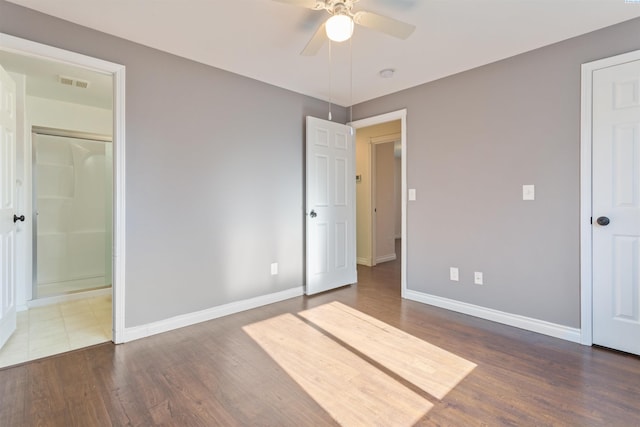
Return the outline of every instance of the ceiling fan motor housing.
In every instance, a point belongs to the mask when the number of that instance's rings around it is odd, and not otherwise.
[[[353,5],[357,0],[325,0],[323,8],[327,10],[330,14],[335,15],[344,15],[353,16],[352,12],[351,12]]]

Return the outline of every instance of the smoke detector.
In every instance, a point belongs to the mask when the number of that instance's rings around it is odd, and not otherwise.
[[[58,82],[63,85],[86,89],[90,86],[90,82],[85,80],[73,77],[60,75],[58,77]]]

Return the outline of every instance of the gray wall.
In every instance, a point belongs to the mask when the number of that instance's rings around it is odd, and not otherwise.
[[[127,239],[126,282],[126,326],[131,327],[240,300],[289,289],[303,284],[303,143],[305,114],[326,117],[328,106],[324,102],[174,56],[41,14],[0,0],[0,32],[126,65],[126,174]],[[336,108],[334,112],[335,121],[346,121],[346,109]],[[271,262],[279,262],[279,276],[270,276]]]
[[[407,165],[408,187],[417,189],[417,201],[408,204],[408,289],[572,327],[580,327],[579,228],[580,76],[582,63],[640,49],[640,18],[631,21],[355,106],[354,118],[359,119],[407,107]],[[536,201],[522,201],[522,184],[536,184]],[[460,283],[448,281],[450,266],[460,267]],[[484,286],[473,285],[473,271],[484,271]]]

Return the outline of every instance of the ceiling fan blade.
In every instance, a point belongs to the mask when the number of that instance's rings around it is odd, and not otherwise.
[[[325,2],[321,0],[272,0],[280,3],[303,7],[311,9],[318,10],[324,9],[325,5]]]
[[[325,23],[322,23],[318,28],[314,34],[301,53],[302,56],[314,56],[320,49],[326,40],[326,36]]]
[[[379,31],[400,39],[407,39],[412,34],[416,26],[371,12],[363,11],[359,11],[352,17],[355,23],[371,29]]]

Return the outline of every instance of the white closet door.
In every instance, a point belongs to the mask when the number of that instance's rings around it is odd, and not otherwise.
[[[593,73],[593,169],[592,173],[593,255],[593,343],[640,355],[640,143],[640,60],[598,70]]]

